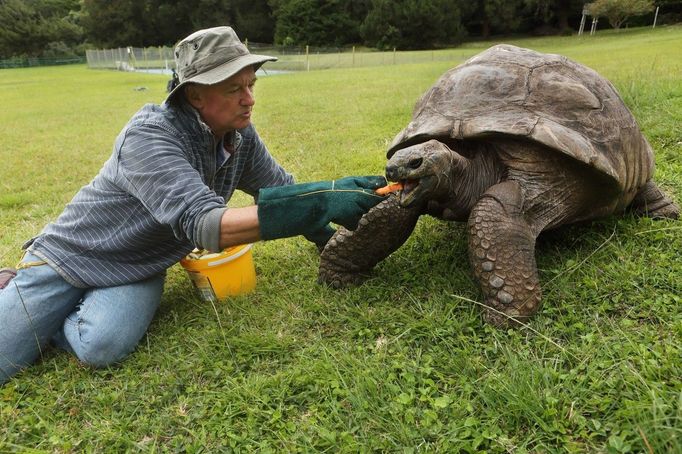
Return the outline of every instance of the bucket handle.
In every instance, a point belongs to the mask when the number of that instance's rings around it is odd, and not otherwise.
[[[232,261],[237,259],[247,253],[251,248],[253,244],[248,244],[233,255],[217,260],[207,262],[207,266],[210,267],[218,266]]]

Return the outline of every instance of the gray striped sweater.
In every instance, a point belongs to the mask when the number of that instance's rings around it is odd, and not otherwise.
[[[24,246],[49,264],[69,282],[78,287],[112,286],[139,281],[164,271],[196,247],[203,247],[199,242],[208,222],[218,222],[227,201],[237,188],[255,197],[260,188],[294,183],[293,178],[271,156],[252,125],[225,138],[227,148],[233,152],[219,168],[216,150],[218,144],[209,128],[189,105],[147,104],[135,114],[116,139],[112,154],[95,178],[78,192],[59,217]]]

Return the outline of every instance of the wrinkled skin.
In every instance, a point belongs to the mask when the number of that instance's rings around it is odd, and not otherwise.
[[[535,258],[535,244],[538,235],[544,230],[572,222],[609,215],[628,207],[636,213],[657,218],[678,218],[680,208],[664,195],[652,181],[648,181],[633,196],[620,191],[609,178],[567,157],[532,142],[506,139],[474,142],[443,141],[429,140],[397,151],[386,164],[386,175],[389,180],[403,182],[404,189],[378,205],[363,217],[355,232],[341,228],[328,243],[321,254],[319,281],[337,287],[362,283],[375,265],[401,246],[412,232],[420,215],[429,214],[450,221],[467,222],[469,256],[473,274],[478,281],[485,301],[484,318],[495,326],[513,326],[528,319],[539,310],[542,298]]]

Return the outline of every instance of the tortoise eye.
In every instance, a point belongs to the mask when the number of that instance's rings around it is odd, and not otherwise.
[[[419,157],[421,158],[416,158],[409,161],[408,163],[408,167],[412,168],[410,169],[415,169],[419,168],[422,164],[423,162],[423,158]]]

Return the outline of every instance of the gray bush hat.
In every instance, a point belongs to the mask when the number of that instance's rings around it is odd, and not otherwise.
[[[256,69],[268,61],[277,61],[276,57],[261,55],[251,54],[245,45],[241,42],[233,29],[227,26],[222,26],[196,31],[182,40],[176,45],[174,53],[178,80],[167,97],[167,102],[185,85],[190,82],[207,85],[216,84],[234,75],[246,67],[255,65]]]

